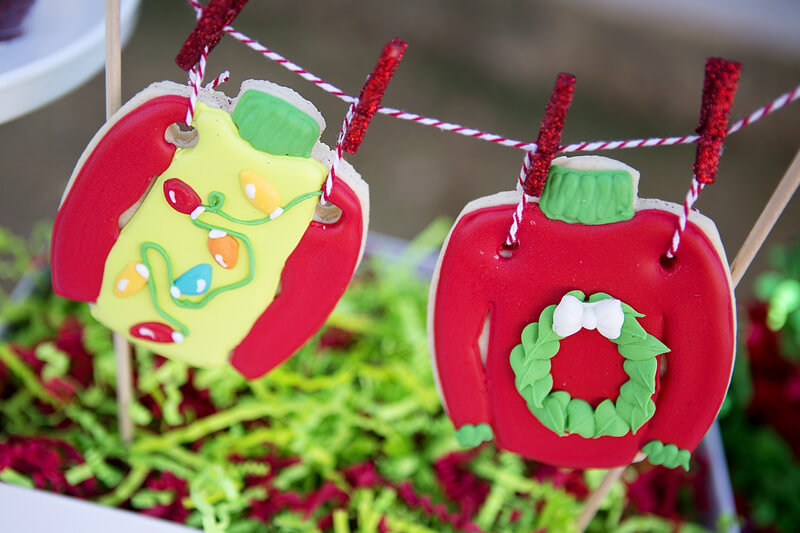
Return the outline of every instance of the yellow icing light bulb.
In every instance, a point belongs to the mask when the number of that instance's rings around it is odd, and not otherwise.
[[[149,272],[145,265],[136,261],[132,261],[125,266],[117,278],[114,287],[114,294],[119,297],[126,297],[134,294],[141,290],[146,284],[149,277]]]
[[[225,232],[221,230],[214,229],[209,231],[208,248],[215,261],[221,266],[226,269],[231,269],[235,267],[238,259],[238,251],[239,245],[237,240]]]
[[[280,207],[280,195],[275,187],[263,177],[253,170],[245,169],[240,172],[240,181],[243,192],[253,206],[268,215]]]

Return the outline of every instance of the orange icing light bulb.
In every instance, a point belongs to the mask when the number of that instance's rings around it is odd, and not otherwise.
[[[134,294],[141,290],[146,284],[149,277],[149,272],[145,265],[136,261],[132,261],[125,266],[115,281],[114,290],[114,294],[119,297],[126,297]]]
[[[225,232],[221,230],[214,229],[209,232],[208,247],[212,256],[219,265],[226,269],[231,269],[235,267],[238,259],[238,251],[239,245],[237,240]]]
[[[245,195],[253,206],[264,213],[269,214],[273,212],[280,207],[280,195],[275,187],[263,177],[254,171],[247,169],[240,171],[240,182]]]

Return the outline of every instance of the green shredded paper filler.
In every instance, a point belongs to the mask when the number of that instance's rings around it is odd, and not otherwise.
[[[340,302],[324,328],[291,359],[262,378],[248,382],[234,368],[193,369],[136,347],[134,355],[135,395],[131,411],[136,426],[134,441],[126,448],[117,434],[114,357],[111,333],[92,319],[86,305],[63,300],[50,293],[47,273],[29,269],[30,254],[7,234],[0,233],[0,257],[17,265],[36,288],[27,298],[15,301],[4,294],[0,302],[6,335],[0,346],[0,451],[9,462],[0,462],[0,482],[49,490],[184,523],[209,533],[310,532],[489,532],[573,531],[586,491],[599,484],[603,470],[557,474],[557,470],[500,450],[490,441],[467,451],[458,443],[459,435],[443,412],[433,379],[426,341],[427,280],[418,277],[415,266],[442,243],[450,222],[435,223],[405,250],[402,260],[371,259]],[[623,482],[618,482],[588,529],[595,532],[674,531],[674,520],[637,513],[628,500]],[[47,450],[47,467],[15,459],[32,449]],[[472,428],[472,442],[492,439],[489,427]],[[704,531],[699,526],[684,522],[682,531]],[[41,486],[42,476],[55,482]]]

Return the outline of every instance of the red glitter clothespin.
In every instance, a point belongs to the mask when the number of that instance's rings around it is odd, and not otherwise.
[[[697,181],[705,185],[714,182],[717,172],[723,144],[727,133],[729,115],[735,96],[742,67],[740,63],[719,58],[710,58],[706,61],[704,86],[700,118],[696,131],[700,136],[697,145],[696,159],[693,168]]]
[[[248,0],[209,0],[208,4],[204,7],[195,27],[186,40],[176,58],[176,62],[182,70],[189,71],[199,60],[204,49],[207,45],[210,51],[220,42],[225,27],[233,21],[242,9]]]
[[[561,72],[558,76],[545,112],[537,140],[537,148],[534,154],[526,154],[526,168],[523,186],[525,193],[532,196],[541,196],[550,169],[551,163],[560,145],[566,117],[574,95],[575,79],[573,75]]]
[[[384,47],[374,69],[367,79],[358,97],[358,101],[342,144],[343,150],[351,154],[356,154],[372,118],[379,108],[385,91],[397,68],[407,47],[406,43],[400,39],[396,38],[388,42]]]

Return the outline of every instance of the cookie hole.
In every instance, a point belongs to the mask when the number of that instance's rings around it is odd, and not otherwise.
[[[487,313],[479,336],[477,340],[477,344],[482,364],[485,370],[488,355],[489,343],[489,337],[491,321],[490,318],[491,308]]]
[[[659,262],[663,273],[667,275],[672,275],[677,271],[679,267],[679,263],[677,257],[670,258],[665,254],[660,257]]]
[[[157,181],[157,177],[153,177],[144,192],[133,205],[121,213],[118,219],[118,226],[120,230],[126,225],[127,225],[141,206],[149,193]]]
[[[658,358],[660,359],[659,363],[659,379],[663,379],[666,374],[667,370],[667,358],[662,356]]]
[[[497,253],[501,258],[508,259],[512,258],[515,250],[520,246],[518,242],[511,244],[504,242],[498,247],[498,251]]]
[[[193,147],[197,144],[199,137],[197,130],[194,127],[188,126],[184,123],[172,123],[165,131],[165,139],[168,143],[172,144],[178,148],[189,148]]]
[[[314,212],[313,221],[328,225],[337,223],[342,218],[342,209],[331,203],[318,203]]]

